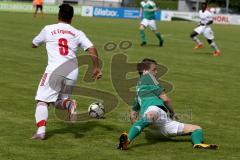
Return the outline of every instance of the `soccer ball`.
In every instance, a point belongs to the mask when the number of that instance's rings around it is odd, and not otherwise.
[[[103,103],[97,102],[90,104],[88,108],[88,113],[90,117],[100,119],[100,118],[104,118],[104,116],[105,110],[103,105],[101,104]]]

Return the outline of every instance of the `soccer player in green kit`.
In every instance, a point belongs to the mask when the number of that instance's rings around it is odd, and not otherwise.
[[[142,43],[141,41],[141,46],[143,46],[147,44],[146,37],[145,39],[145,34],[144,30],[148,27],[152,30],[158,39],[159,41],[159,46],[162,47],[164,42],[162,37],[160,33],[160,32],[157,31],[157,28],[155,20],[155,12],[158,10],[155,3],[153,1],[149,0],[145,0],[141,2],[140,15],[140,17],[143,16],[143,18],[140,24],[140,36]]]
[[[193,148],[214,149],[218,149],[218,146],[214,144],[207,144],[203,143],[203,132],[201,127],[197,125],[187,124],[182,123],[178,122],[178,118],[175,112],[169,99],[164,91],[164,88],[160,85],[156,79],[157,71],[157,61],[150,59],[143,59],[142,62],[138,63],[137,67],[140,77],[136,87],[136,95],[132,109],[130,115],[132,125],[128,133],[123,133],[119,139],[120,143],[118,148],[123,150],[127,150],[129,145],[144,129],[150,125],[154,125],[161,134],[168,137],[173,136],[191,135],[191,140],[193,144]],[[168,111],[171,114],[168,117]]]

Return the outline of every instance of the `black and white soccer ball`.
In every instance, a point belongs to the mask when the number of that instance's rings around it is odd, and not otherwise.
[[[103,105],[101,104],[103,103],[97,102],[90,104],[88,108],[88,113],[90,117],[99,119],[104,118],[105,110]]]

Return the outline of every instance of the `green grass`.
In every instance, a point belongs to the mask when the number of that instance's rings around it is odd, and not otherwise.
[[[95,44],[104,63],[103,78],[95,83],[89,83],[82,81],[83,74],[87,68],[81,68],[78,85],[105,91],[117,96],[119,100],[119,104],[117,108],[107,115],[106,119],[72,124],[60,121],[54,114],[54,109],[50,107],[47,127],[48,137],[46,141],[33,141],[29,139],[35,130],[34,111],[35,113],[34,97],[39,80],[45,68],[47,60],[45,46],[35,50],[31,48],[31,41],[44,25],[56,22],[56,15],[47,15],[43,18],[32,18],[32,14],[0,12],[0,19],[0,76],[0,156],[0,160],[44,160],[55,159],[59,160],[92,159],[102,160],[109,159],[123,159],[127,160],[136,159],[148,160],[152,159],[177,160],[191,160],[195,159],[218,160],[236,160],[240,158],[239,149],[240,140],[239,128],[240,114],[239,103],[240,77],[239,72],[240,68],[239,39],[240,32],[239,26],[213,25],[217,43],[222,51],[221,57],[213,57],[211,49],[204,40],[205,48],[197,51],[192,50],[194,44],[188,36],[196,24],[189,22],[158,22],[159,29],[165,37],[165,45],[162,49],[154,45],[158,42],[149,30],[147,34],[149,45],[145,47],[139,47],[138,20],[107,19],[75,17],[73,22],[74,26],[84,31]],[[133,42],[133,47],[125,52],[129,62],[136,63],[144,57],[154,58],[169,69],[162,79],[173,84],[174,90],[169,94],[177,111],[183,115],[183,122],[198,124],[204,128],[206,142],[219,144],[220,149],[216,151],[202,150],[193,150],[188,137],[180,137],[169,140],[154,139],[147,131],[138,137],[127,152],[117,150],[118,138],[121,132],[129,129],[129,124],[126,117],[130,107],[119,98],[111,82],[110,73],[111,58],[122,51],[118,50],[114,53],[104,52],[103,47],[109,40],[118,43],[122,40],[129,40]],[[91,101],[85,97],[76,97],[79,102],[79,107],[83,112]],[[191,112],[191,118],[188,117]]]

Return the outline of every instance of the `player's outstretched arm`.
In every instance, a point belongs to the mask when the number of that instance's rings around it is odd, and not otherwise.
[[[175,120],[179,120],[179,119],[175,111],[174,110],[174,109],[170,100],[166,94],[165,92],[162,92],[159,97],[164,101],[164,103],[168,109],[170,113],[170,117]]]
[[[93,62],[93,75],[92,75],[94,79],[100,79],[102,76],[102,72],[99,65],[99,61],[97,49],[93,46],[87,49],[87,50],[90,55]]]

